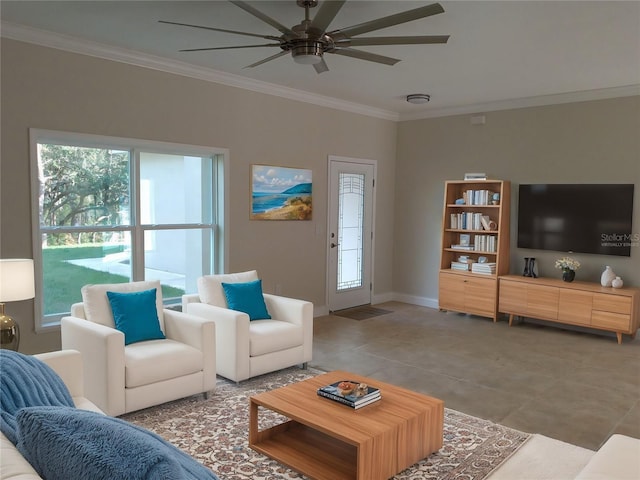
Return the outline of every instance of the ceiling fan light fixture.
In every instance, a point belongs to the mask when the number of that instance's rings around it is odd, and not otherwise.
[[[415,104],[424,104],[429,102],[430,100],[430,95],[426,94],[411,94],[406,96],[406,100],[408,103]]]
[[[320,63],[323,57],[323,52],[322,43],[318,42],[302,43],[302,42],[291,47],[291,53],[295,62],[299,64],[312,65]]]

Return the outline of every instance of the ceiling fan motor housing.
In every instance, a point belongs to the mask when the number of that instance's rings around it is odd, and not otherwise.
[[[324,48],[323,42],[318,41],[302,40],[298,42],[294,41],[292,42],[291,53],[295,62],[302,64],[314,64],[319,63],[322,59]]]

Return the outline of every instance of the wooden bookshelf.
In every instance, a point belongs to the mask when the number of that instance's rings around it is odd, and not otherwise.
[[[445,181],[444,204],[442,226],[441,258],[439,280],[439,309],[445,311],[455,311],[489,317],[496,321],[498,312],[498,276],[509,272],[509,258],[510,182],[502,180],[474,180],[472,181]],[[454,267],[464,268],[464,262],[459,262],[461,255],[468,258],[468,270],[459,270]],[[485,271],[481,273],[472,271],[474,264]],[[464,247],[466,236],[469,240],[469,247]],[[484,264],[480,263],[482,257],[487,260]],[[497,201],[493,198],[497,193]]]

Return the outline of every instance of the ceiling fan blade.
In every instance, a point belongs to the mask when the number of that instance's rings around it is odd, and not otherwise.
[[[337,39],[348,38],[372,31],[408,22],[444,12],[443,7],[438,3],[433,4],[384,17],[364,23],[330,32],[330,35]]]
[[[218,47],[200,48],[188,49],[184,49],[178,51],[182,52],[208,51],[215,50],[238,49],[248,48],[261,47],[280,47],[280,43],[276,44],[270,44],[248,45],[236,46]]]
[[[273,36],[263,35],[244,32],[217,28],[197,25],[175,22],[159,20],[158,22],[161,23],[188,27],[208,30],[235,34],[260,38],[272,40],[279,40],[279,37]]]
[[[360,46],[383,45],[397,45],[420,44],[446,44],[450,36],[448,35],[433,35],[431,36],[409,36],[387,37],[376,37],[354,38],[349,38],[337,41],[335,46]]]
[[[331,53],[369,61],[389,65],[394,65],[401,60],[393,58],[375,54],[368,52],[353,49],[349,48],[337,48],[328,52]]]
[[[254,63],[243,68],[250,68],[258,66],[267,62],[275,59],[287,54],[289,52],[285,51],[281,51],[281,52]]]
[[[237,0],[227,0],[231,3],[242,9],[266,23],[277,29],[279,31],[284,34],[289,35],[296,37],[298,36],[297,34],[287,27],[256,9],[252,6],[243,1]]]
[[[320,74],[324,72],[329,71],[329,69],[323,57],[320,63],[314,64],[313,65],[314,68],[317,73]]]
[[[335,17],[344,4],[346,0],[325,0],[318,11],[313,20],[310,27],[318,31],[320,34],[324,33]]]

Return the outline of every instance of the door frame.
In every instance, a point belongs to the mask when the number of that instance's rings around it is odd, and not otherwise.
[[[325,303],[329,314],[332,310],[329,300],[330,294],[330,271],[331,251],[330,246],[331,240],[330,236],[331,228],[331,209],[335,201],[331,196],[331,162],[351,163],[361,165],[373,166],[373,185],[371,199],[371,230],[372,234],[371,243],[371,251],[369,252],[370,272],[370,281],[371,285],[370,292],[370,302],[372,302],[374,297],[375,269],[375,245],[376,237],[375,232],[376,206],[377,160],[351,157],[347,157],[336,155],[329,155],[327,163],[327,216],[326,220],[327,224],[326,237],[326,252],[325,273],[326,280],[325,291]]]

